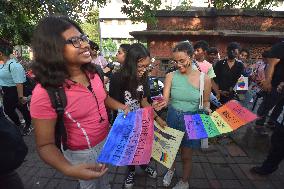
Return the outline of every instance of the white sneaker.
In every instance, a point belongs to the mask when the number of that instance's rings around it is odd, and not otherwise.
[[[144,170],[148,175],[148,176],[152,178],[156,178],[157,177],[157,173],[154,169],[149,166]]]
[[[188,182],[184,182],[181,180],[175,185],[176,186],[171,189],[189,189],[189,183]]]
[[[133,172],[129,172],[127,177],[126,178],[124,182],[124,188],[128,189],[132,189],[134,184],[135,171]]]
[[[168,187],[171,183],[174,173],[175,169],[174,170],[170,170],[170,168],[165,175],[163,179],[163,186]]]

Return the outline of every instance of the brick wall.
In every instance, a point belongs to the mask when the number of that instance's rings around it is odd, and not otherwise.
[[[284,12],[258,11],[228,10],[203,9],[201,10],[179,11],[160,11],[156,14],[158,20],[157,25],[147,25],[147,31],[134,33],[133,36],[139,39],[141,37],[146,38],[150,52],[152,57],[156,57],[155,68],[152,73],[153,75],[164,76],[164,71],[162,68],[161,61],[170,59],[171,55],[171,50],[178,41],[188,40],[194,43],[199,40],[205,40],[209,42],[209,45],[217,47],[222,58],[226,57],[226,47],[229,42],[236,41],[240,43],[242,47],[250,50],[251,54],[251,58],[255,60],[261,58],[261,53],[265,50],[269,49],[273,43],[280,41],[281,38],[284,38]],[[197,34],[186,33],[186,31],[197,31]],[[162,30],[162,34],[158,32]]]

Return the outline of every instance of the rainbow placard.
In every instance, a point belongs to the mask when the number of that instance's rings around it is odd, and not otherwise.
[[[248,77],[241,76],[238,80],[236,85],[235,88],[237,91],[247,91],[248,89]]]
[[[102,150],[97,160],[98,162],[105,163],[109,163],[113,165],[119,166],[130,165],[139,165],[148,164],[150,160],[151,156],[152,148],[154,137],[154,129],[153,110],[151,107],[147,107],[131,112],[125,117],[123,113],[120,113],[115,120],[113,125]]]
[[[189,139],[196,139],[209,138],[214,137],[226,133],[231,132],[248,123],[256,119],[258,117],[253,113],[249,111],[249,110],[242,106],[235,100],[231,100],[219,108],[210,115],[201,114],[187,115],[184,116],[187,134]]]
[[[163,128],[156,122],[154,122],[154,142],[152,150],[152,156],[155,160],[163,165],[168,168],[171,168],[173,163],[176,158],[176,155],[178,151],[181,142],[184,135],[184,132],[168,127]]]

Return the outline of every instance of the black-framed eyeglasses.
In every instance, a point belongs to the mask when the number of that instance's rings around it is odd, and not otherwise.
[[[169,62],[170,64],[174,64],[175,66],[180,65],[185,66],[187,63],[187,61],[191,61],[191,58],[189,57],[188,56],[189,60],[183,59],[179,61],[174,60],[170,60]]]
[[[80,48],[83,42],[88,43],[89,43],[90,40],[89,39],[87,35],[82,35],[80,36],[76,36],[66,40],[66,44],[71,44],[76,48]]]

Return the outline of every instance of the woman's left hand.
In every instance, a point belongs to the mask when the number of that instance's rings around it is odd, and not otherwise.
[[[209,107],[205,107],[204,110],[209,114],[207,115],[211,115],[212,111]]]
[[[155,120],[161,127],[161,128],[166,129],[164,128],[168,126],[167,125],[166,123],[161,117],[157,116]]]

